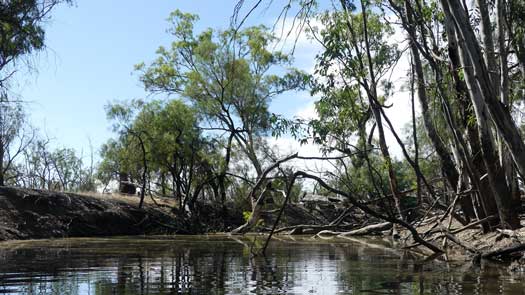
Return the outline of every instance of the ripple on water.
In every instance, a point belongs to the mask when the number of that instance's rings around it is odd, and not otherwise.
[[[422,258],[407,252],[395,251],[382,241],[374,241],[375,247],[356,241],[318,241],[305,238],[272,240],[267,257],[253,257],[250,253],[251,237],[231,239],[225,236],[177,237],[131,237],[96,239],[74,239],[9,243],[0,245],[0,294],[91,294],[95,295],[116,294],[522,294],[525,286],[523,278],[510,275],[505,268],[487,264],[481,268],[473,267],[467,263],[435,261],[430,264],[422,263]]]

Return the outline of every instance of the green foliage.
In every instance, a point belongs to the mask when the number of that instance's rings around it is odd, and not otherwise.
[[[317,62],[315,73],[327,79],[322,83],[317,82],[313,92],[326,92],[335,86],[339,88],[348,87],[353,79],[359,80],[371,76],[368,68],[364,65],[368,64],[368,57],[362,44],[365,42],[364,37],[363,17],[362,13],[350,11],[346,12],[327,12],[320,15],[318,20],[324,24],[324,28],[314,32],[324,45],[325,50],[317,56]],[[372,53],[371,60],[374,67],[375,84],[388,71],[397,60],[400,54],[395,44],[387,41],[394,33],[393,27],[382,20],[382,15],[368,10],[367,15],[367,22],[368,42]]]
[[[314,29],[310,32],[319,39],[325,48],[323,52],[317,55],[315,73],[318,78],[313,81],[312,93],[322,96],[316,104],[316,108],[320,119],[310,122],[310,128],[315,142],[325,145],[328,150],[334,149],[345,150],[357,139],[361,141],[361,148],[365,149],[363,136],[371,116],[366,91],[371,87],[371,83],[384,85],[384,96],[378,99],[383,102],[392,92],[392,84],[381,80],[397,61],[400,55],[396,45],[387,41],[394,32],[393,28],[387,23],[382,20],[382,15],[372,10],[367,12],[367,41],[369,45],[374,72],[370,73],[368,56],[365,51],[365,42],[363,20],[363,13],[354,11],[325,12],[318,16],[319,21],[325,25],[321,28]]]
[[[395,89],[390,81],[385,77],[397,62],[401,54],[396,45],[389,41],[394,32],[393,26],[383,20],[385,16],[377,2],[366,2],[366,33],[364,14],[350,3],[345,2],[346,9],[318,14],[318,20],[324,25],[320,28],[312,28],[310,33],[323,44],[324,50],[316,56],[315,78],[313,82],[312,94],[321,96],[315,105],[319,118],[309,122],[310,133],[315,142],[322,145],[325,151],[336,151],[350,156],[339,163],[338,170],[332,177],[331,182],[334,186],[362,197],[368,192],[382,195],[390,191],[388,170],[391,165],[398,180],[398,190],[406,189],[413,183],[411,169],[402,162],[379,155],[373,136],[377,129],[373,120],[371,102],[384,104]],[[380,88],[382,93],[376,93]]]
[[[250,218],[252,213],[251,211],[250,211],[243,211],[243,218],[246,223]]]
[[[176,95],[191,106],[191,111],[179,111],[173,115],[166,113],[157,115],[158,121],[153,120],[150,116],[156,113],[154,109],[146,109],[138,115],[133,128],[141,128],[155,121],[155,128],[147,127],[148,133],[156,141],[164,134],[173,134],[173,138],[162,138],[166,144],[155,142],[154,147],[148,154],[152,163],[173,163],[166,171],[173,175],[175,170],[182,176],[189,167],[185,166],[196,160],[207,168],[197,174],[213,180],[211,185],[215,194],[219,194],[222,201],[226,198],[226,189],[234,196],[244,196],[248,188],[232,178],[227,173],[232,170],[230,163],[233,159],[245,157],[258,174],[262,173],[262,164],[261,155],[266,147],[265,136],[270,133],[272,126],[272,117],[268,110],[272,99],[287,91],[305,88],[309,81],[308,75],[296,69],[290,67],[292,59],[288,54],[270,49],[277,40],[267,28],[263,26],[249,27],[238,31],[233,29],[222,30],[206,29],[198,33],[193,30],[198,16],[176,10],[169,16],[170,27],[168,31],[174,39],[169,47],[161,46],[157,51],[157,58],[150,64],[141,63],[135,67],[146,90],[151,93],[161,93],[168,96]],[[208,130],[206,141],[200,133],[202,129]],[[193,122],[187,116],[193,114],[199,119]],[[115,109],[115,113],[121,113],[124,118],[126,113]],[[174,129],[174,122],[181,130]],[[172,106],[179,109],[183,106]]]
[[[9,73],[2,73],[6,68],[19,58],[36,50],[40,50],[44,47],[45,33],[43,25],[48,18],[51,10],[60,3],[71,3],[71,0],[10,0],[6,1],[0,1],[0,81],[2,85],[13,70],[11,68]]]
[[[288,69],[282,76],[269,73],[273,67],[288,67],[292,57],[281,52],[270,52],[269,47],[276,38],[263,26],[250,27],[240,31],[231,29],[223,31],[208,29],[198,34],[193,31],[194,22],[198,20],[197,16],[176,11],[168,18],[172,26],[168,31],[174,38],[170,48],[160,47],[157,52],[158,57],[149,67],[143,63],[135,66],[141,73],[141,80],[148,91],[165,93],[169,95],[180,94],[194,104],[198,111],[221,128],[231,131],[236,130],[252,135],[265,134],[270,127],[268,107],[272,98],[286,91],[304,88],[308,80],[307,75],[295,69]]]
[[[0,143],[5,149],[9,149],[9,145],[20,135],[23,128],[26,122],[27,114],[24,109],[22,104],[17,102],[13,102],[9,101],[3,94],[0,98]]]
[[[133,179],[139,179],[145,167],[142,153],[136,134],[140,134],[146,153],[147,169],[153,174],[149,177],[169,178],[173,186],[168,183],[161,184],[162,188],[176,187],[188,194],[193,187],[189,188],[195,179],[206,178],[210,167],[208,160],[213,158],[213,153],[206,149],[207,144],[198,127],[198,117],[196,111],[191,107],[178,100],[171,100],[163,101],[155,100],[148,102],[134,100],[128,103],[116,103],[106,106],[108,117],[114,120],[113,129],[118,132],[119,136],[117,140],[109,140],[101,149],[102,162],[99,167],[98,177],[104,183],[108,183],[112,179],[116,179],[119,173],[125,173]],[[198,171],[200,175],[192,175]]]

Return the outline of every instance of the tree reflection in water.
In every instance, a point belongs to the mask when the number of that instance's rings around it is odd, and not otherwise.
[[[429,263],[409,252],[393,251],[388,244],[380,241],[374,247],[359,241],[319,241],[306,238],[276,240],[271,243],[266,257],[252,257],[248,238],[236,239],[223,236],[208,236],[204,237],[173,237],[57,240],[47,241],[3,243],[0,247],[0,293],[15,294],[226,294],[522,294],[525,284],[524,276],[512,275],[503,267],[487,263],[479,267],[463,262],[447,263],[438,259]]]

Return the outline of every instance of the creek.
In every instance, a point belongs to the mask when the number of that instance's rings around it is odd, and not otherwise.
[[[339,239],[323,240],[306,237],[285,238],[280,236],[271,241],[265,257],[252,255],[251,251],[254,238],[256,247],[264,242],[262,236],[231,237],[224,235],[186,236],[166,236],[93,238],[79,238],[31,241],[0,242],[0,294],[237,294],[523,294],[525,287],[525,273],[510,273],[505,266],[489,263],[476,266],[462,259],[445,262],[440,258],[430,262],[412,252],[396,250],[388,243],[382,240],[343,240]]]

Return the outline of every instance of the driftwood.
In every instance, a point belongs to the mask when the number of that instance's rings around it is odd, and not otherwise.
[[[379,232],[391,229],[392,227],[392,223],[390,222],[383,222],[385,223],[374,224],[366,226],[362,228],[339,234],[339,236],[343,237],[346,236],[356,236],[373,234]]]
[[[306,233],[310,234],[314,234],[318,233],[322,231],[328,231],[336,229],[343,229],[352,225],[340,225],[346,217],[356,206],[351,206],[346,208],[342,213],[327,225],[320,225],[302,224],[293,226],[289,226],[274,230],[276,234],[281,232],[288,231],[289,235],[301,234]]]
[[[449,214],[453,214],[456,203],[460,196],[461,195],[456,195],[451,205],[446,209],[444,214],[440,217],[432,227],[423,234],[423,238],[427,237],[436,227],[441,226],[441,222],[443,222]],[[436,202],[438,201],[437,199]]]
[[[488,259],[504,259],[508,258],[517,252],[521,252],[525,251],[525,243],[522,243],[515,245],[496,250],[490,251],[479,255],[478,260],[479,258]]]
[[[426,226],[432,223],[433,223],[441,217],[439,216],[434,216],[430,217],[426,219],[419,221],[418,226]]]
[[[480,252],[479,250],[468,245],[462,242],[458,239],[447,229],[442,227],[443,233],[444,233],[445,241],[448,240],[452,241],[453,242],[470,252],[475,254],[479,254]]]
[[[491,215],[480,220],[473,222],[458,229],[452,230],[449,232],[452,234],[457,234],[466,230],[470,229],[479,225],[486,222],[498,219],[498,215]],[[438,229],[439,230],[433,230],[426,233],[427,236],[432,234],[439,233],[442,231]],[[443,237],[443,235],[440,235],[430,239],[432,241]]]
[[[354,209],[355,206],[351,206],[347,208],[342,212],[342,213],[331,222],[330,223],[329,225],[338,225],[342,223],[342,222],[352,209]]]
[[[458,229],[448,231],[449,234],[454,235],[479,225],[485,222],[493,220],[499,218],[495,215],[492,215],[477,221],[471,223]],[[430,242],[446,237],[446,234],[443,234],[441,229],[433,229],[435,230],[430,230],[425,233],[424,236],[428,236],[433,234],[440,233],[442,233],[438,235],[433,237],[428,241]],[[402,248],[406,249],[410,249],[422,245],[418,242],[409,245]],[[456,241],[451,240],[454,242]],[[459,245],[462,246],[464,245]]]
[[[302,225],[289,226],[276,229],[274,233],[279,233],[288,231],[288,234],[292,235],[297,234],[304,234],[302,233],[314,234],[324,230],[333,230],[335,229],[349,227],[346,225],[316,225],[300,224]]]
[[[335,236],[345,238],[343,237],[356,236],[360,236],[376,234],[383,231],[388,230],[392,228],[392,223],[388,222],[383,222],[385,223],[374,224],[350,231],[343,232],[339,231],[323,230],[318,232],[316,236],[323,238],[327,236]]]

